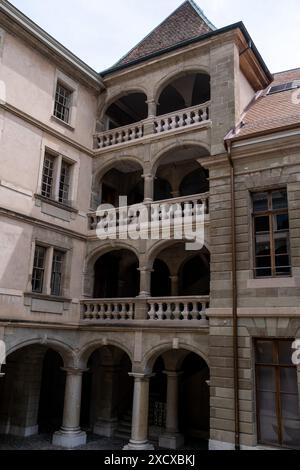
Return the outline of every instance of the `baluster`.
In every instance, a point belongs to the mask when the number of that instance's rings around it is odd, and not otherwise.
[[[150,320],[154,320],[156,317],[156,315],[155,304],[153,303],[148,304],[150,305],[150,309],[148,313],[149,318]]]
[[[174,319],[176,320],[180,320],[181,315],[180,304],[178,301],[176,302],[175,303],[175,307],[173,313]]]
[[[184,212],[184,217],[191,217],[192,213],[192,205],[189,203],[185,203],[184,205],[184,209],[183,214]]]
[[[171,303],[167,302],[166,305],[166,309],[164,313],[166,318],[166,319],[170,320],[172,315],[172,310]]]
[[[159,320],[163,320],[164,313],[163,310],[163,304],[164,303],[160,302],[158,304],[157,319]]]
[[[189,304],[185,302],[183,305],[184,305],[182,313],[183,320],[188,320],[189,318]]]
[[[191,125],[193,121],[192,118],[192,114],[193,113],[189,112],[188,113],[186,116],[186,124],[187,126]]]
[[[159,206],[157,205],[153,205],[152,207],[152,211],[151,218],[152,222],[159,222],[159,215],[160,211],[159,210]]]
[[[206,302],[202,302],[201,306],[201,310],[200,314],[201,318],[201,321],[203,321],[207,322],[206,309]]]
[[[198,319],[199,315],[198,307],[198,303],[197,302],[193,302],[192,305],[192,310],[191,315],[193,320],[194,320]]]
[[[185,122],[184,119],[184,114],[182,113],[183,114],[179,114],[178,117],[178,127],[183,127]]]
[[[206,121],[208,118],[208,108],[204,108],[201,113],[201,119],[202,121]]]
[[[168,119],[169,125],[169,130],[175,129],[176,125],[176,120],[174,116],[173,116]]]

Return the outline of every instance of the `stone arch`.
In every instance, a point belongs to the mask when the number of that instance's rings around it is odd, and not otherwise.
[[[155,259],[161,251],[172,246],[172,245],[177,244],[181,242],[184,243],[188,243],[188,240],[159,240],[148,250],[147,263],[147,267],[151,269],[152,269],[153,264]],[[209,246],[207,242],[205,240],[205,244],[203,246],[209,253],[210,251]],[[192,255],[191,253],[191,257],[195,255],[196,251],[194,254],[194,251]]]
[[[176,143],[172,143],[167,145],[154,156],[151,163],[152,166],[151,171],[152,174],[155,175],[160,165],[163,161],[165,157],[174,150],[180,150],[185,149],[189,147],[196,147],[203,151],[203,156],[208,156],[210,155],[210,150],[209,146],[204,142],[198,142],[187,140],[189,141],[182,141],[180,144]],[[202,157],[200,154],[199,159]]]
[[[12,354],[24,348],[32,346],[41,346],[46,348],[52,349],[59,354],[63,361],[65,367],[69,366],[70,367],[74,365],[76,356],[76,353],[72,347],[61,341],[53,338],[47,338],[45,341],[42,337],[38,338],[34,338],[28,339],[10,346],[6,352],[7,357]]]
[[[106,99],[104,104],[102,108],[99,113],[98,119],[101,120],[104,118],[105,114],[110,106],[115,102],[121,98],[129,95],[135,93],[141,93],[146,95],[148,101],[148,92],[147,88],[146,88],[141,85],[138,86],[134,86],[129,88],[125,90],[118,91],[114,93]]]
[[[172,344],[169,340],[168,342],[163,342],[147,351],[145,353],[141,362],[141,367],[144,373],[151,373],[154,365],[159,356],[169,351],[174,349]],[[184,342],[179,340],[179,345],[176,349],[180,350],[184,350],[190,353],[194,353],[203,359],[209,367],[208,352],[204,350],[197,345],[197,346],[190,343]]]
[[[202,74],[210,76],[209,68],[204,66],[200,67],[195,66],[191,65],[187,65],[179,71],[174,70],[167,75],[163,77],[157,82],[153,93],[155,101],[158,102],[160,95],[164,88],[165,88],[177,79],[187,75],[194,74]]]
[[[101,348],[106,347],[112,346],[119,349],[127,355],[133,364],[133,352],[126,346],[122,343],[114,339],[110,338],[105,341],[97,339],[90,342],[83,346],[77,356],[77,363],[78,367],[85,368],[87,364],[89,358],[96,350]]]

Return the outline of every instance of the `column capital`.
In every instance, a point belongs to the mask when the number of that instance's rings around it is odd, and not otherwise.
[[[79,368],[65,367],[60,368],[69,375],[82,375],[83,373],[88,371],[90,369],[86,368],[82,369]]]
[[[146,174],[144,174],[140,176],[144,179],[153,180],[155,179],[155,175],[148,173]]]
[[[178,370],[173,371],[169,370],[166,370],[162,372],[169,377],[175,377],[173,378],[177,377],[176,378],[183,374],[185,372],[181,371],[176,371]]]
[[[134,380],[139,381],[146,381],[151,380],[149,379],[153,377],[157,374],[151,373],[146,374],[140,373],[131,372],[127,375],[134,378]]]

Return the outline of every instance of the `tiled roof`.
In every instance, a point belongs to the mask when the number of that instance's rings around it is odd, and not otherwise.
[[[180,6],[165,20],[116,64],[117,65],[123,65],[180,43],[187,40],[209,33],[215,29],[197,5],[191,0],[187,0]]]
[[[268,95],[269,86],[253,103],[249,108],[242,120],[242,126],[236,130],[236,135],[231,135],[231,138],[236,139],[249,137],[253,134],[279,130],[284,127],[300,124],[300,89],[285,91]],[[270,86],[273,86],[295,81],[300,79],[300,68],[294,70],[278,73],[274,75],[274,80]]]

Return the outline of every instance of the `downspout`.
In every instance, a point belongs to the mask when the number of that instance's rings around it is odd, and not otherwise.
[[[231,140],[225,141],[230,169],[231,208],[231,227],[232,241],[231,243],[232,257],[232,319],[233,323],[232,328],[233,341],[234,379],[234,399],[235,421],[235,450],[240,450],[240,421],[239,392],[239,376],[238,337],[238,326],[237,303],[237,264],[236,241],[236,213],[235,190],[235,178],[234,165],[231,152]]]

